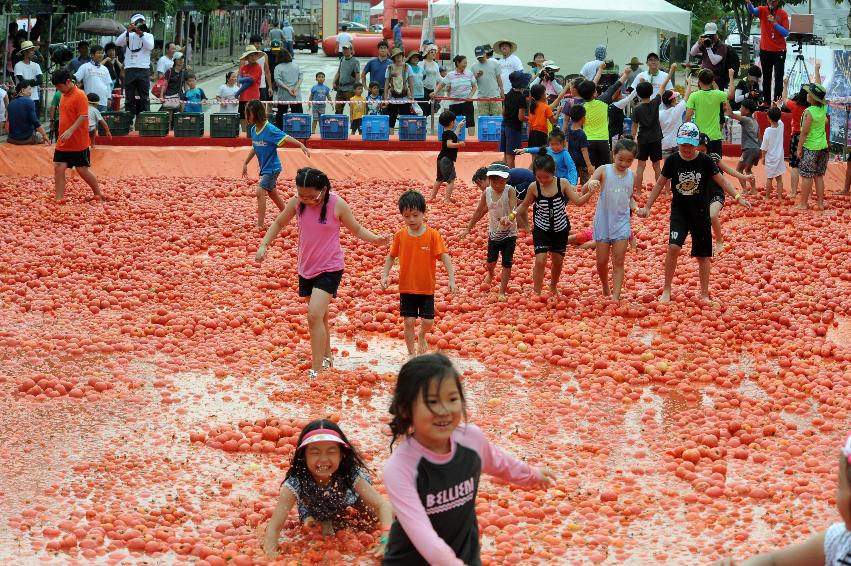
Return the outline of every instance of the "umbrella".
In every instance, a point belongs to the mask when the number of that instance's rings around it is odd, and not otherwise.
[[[122,24],[112,19],[106,18],[93,18],[83,22],[78,26],[77,31],[100,35],[116,35],[122,32],[125,28]]]

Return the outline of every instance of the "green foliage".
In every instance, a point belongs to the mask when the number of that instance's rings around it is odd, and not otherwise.
[[[701,34],[705,23],[711,21],[716,21],[724,15],[724,10],[722,6],[721,0],[670,0],[672,4],[682,9],[691,11],[693,15],[692,20],[691,34],[693,41]]]

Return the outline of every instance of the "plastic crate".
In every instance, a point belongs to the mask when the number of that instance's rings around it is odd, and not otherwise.
[[[341,114],[328,114],[319,116],[319,126],[321,139],[326,140],[347,140],[349,133],[349,117]]]
[[[125,136],[129,134],[132,120],[132,116],[130,112],[110,111],[102,112],[103,118],[110,130],[110,133],[114,136]],[[106,135],[105,131],[99,123],[98,125],[98,135],[102,136]]]
[[[427,134],[427,125],[425,116],[408,115],[408,116],[398,116],[398,132],[400,141],[425,141]]]
[[[238,113],[214,113],[210,115],[210,137],[215,138],[235,138],[239,136],[240,130],[240,117]]]
[[[202,137],[204,133],[204,113],[176,113],[174,117],[174,131],[175,137]]]
[[[311,134],[312,120],[310,114],[288,113],[283,116],[282,130],[291,137],[304,140],[310,138]]]
[[[389,141],[389,115],[365,115],[362,119],[362,139],[369,141]]]
[[[459,141],[465,141],[467,127],[465,126],[460,129],[457,135]],[[442,140],[442,137],[444,129],[442,125],[438,122],[436,122],[437,128],[437,132],[436,132],[438,140]],[[457,121],[456,126],[457,128]]]
[[[140,136],[147,137],[164,137],[168,134],[169,128],[169,120],[170,116],[168,112],[141,112],[137,120],[137,127]]]
[[[478,120],[477,128],[478,136],[478,140],[482,142],[499,142],[501,137],[501,131],[503,118],[500,116],[481,116]]]

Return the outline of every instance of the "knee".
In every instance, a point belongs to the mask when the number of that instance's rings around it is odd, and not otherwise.
[[[264,194],[266,191],[260,187],[257,187],[256,190],[256,195],[258,199],[262,199],[264,196]]]
[[[681,248],[681,247],[674,244],[670,244],[667,253],[668,257],[671,257],[676,258],[680,254]]]
[[[307,320],[309,325],[312,326],[316,324],[322,323],[325,317],[326,313],[323,309],[309,307],[307,315]]]
[[[612,264],[615,269],[623,269],[624,267],[625,261],[624,256],[619,254],[620,255],[613,255],[612,258]]]

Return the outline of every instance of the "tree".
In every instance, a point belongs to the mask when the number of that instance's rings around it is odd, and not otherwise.
[[[849,10],[849,14],[846,18],[846,26],[848,30],[849,34],[849,37],[851,37],[851,7]],[[846,0],[835,0],[837,6],[840,6],[845,3]],[[851,4],[851,0],[847,0],[849,4],[850,6]]]
[[[721,4],[721,0],[670,0],[672,4],[682,9],[691,11],[693,16],[692,18],[691,33],[693,40],[702,34],[705,22],[715,21],[723,16],[724,12]]]

